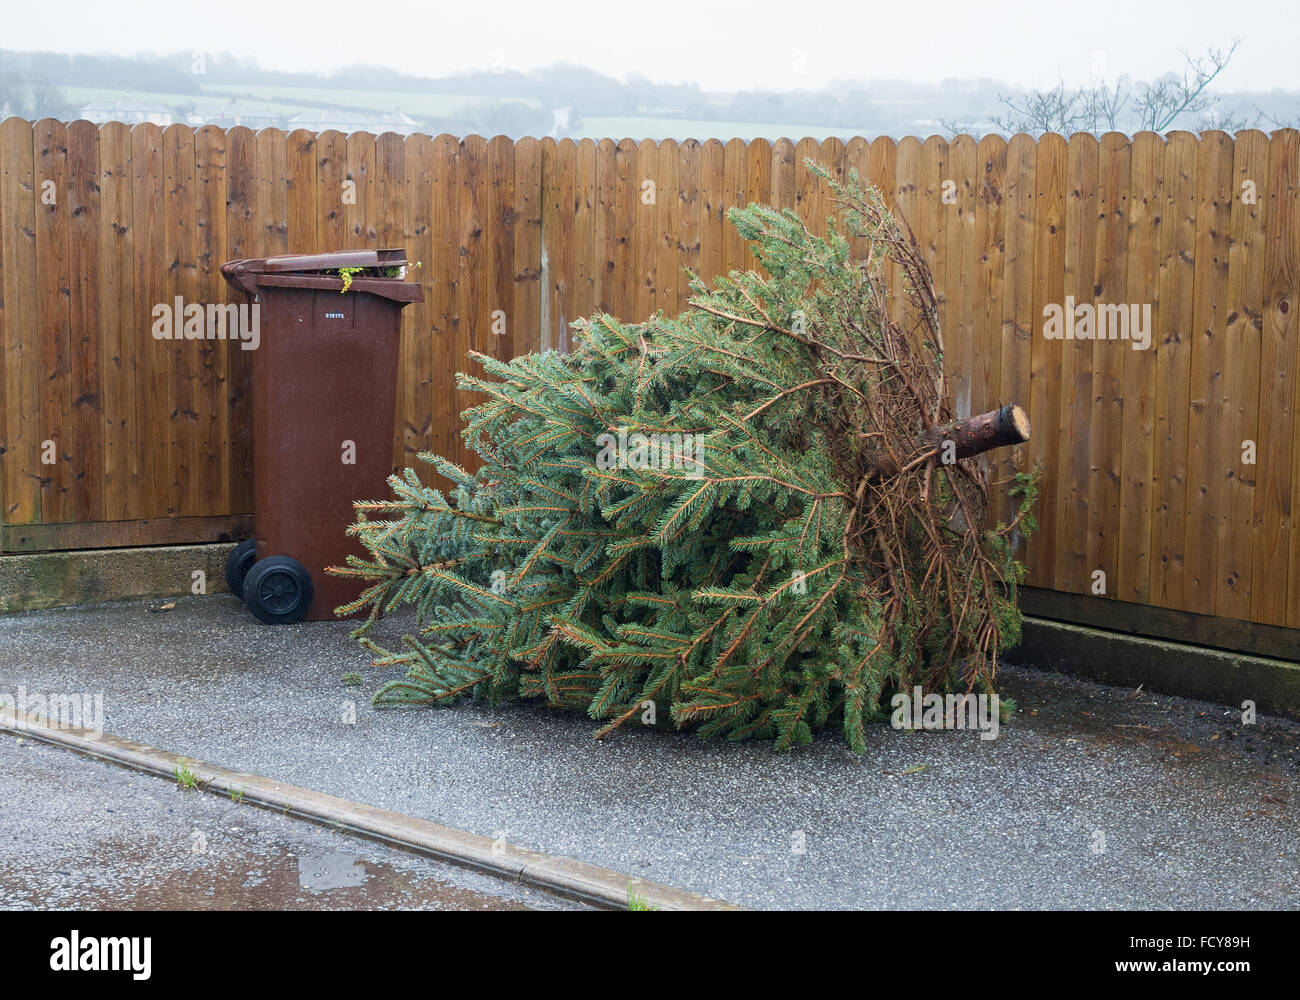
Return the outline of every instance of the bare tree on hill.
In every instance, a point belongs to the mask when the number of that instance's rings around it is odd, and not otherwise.
[[[1055,88],[1032,90],[1022,95],[1001,95],[1002,113],[991,116],[998,129],[1010,133],[1024,132],[1029,134],[1091,132],[1097,135],[1107,131],[1137,132],[1141,131],[1168,132],[1199,113],[1202,117],[1195,127],[1234,131],[1255,124],[1235,112],[1221,108],[1206,88],[1223,72],[1241,43],[1235,39],[1227,50],[1210,48],[1202,57],[1184,53],[1186,63],[1181,73],[1170,72],[1151,81],[1134,83],[1126,75],[1113,85],[1100,78],[1080,88],[1068,88],[1062,80]]]

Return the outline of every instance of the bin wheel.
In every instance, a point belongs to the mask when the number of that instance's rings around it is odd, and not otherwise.
[[[256,560],[256,544],[255,539],[248,539],[238,543],[228,555],[225,565],[225,578],[231,593],[242,599],[244,581],[249,570]]]
[[[313,586],[309,572],[297,560],[286,556],[271,556],[256,562],[248,572],[244,582],[243,595],[245,603],[257,618],[268,624],[288,624],[301,620],[310,608],[313,595]]]

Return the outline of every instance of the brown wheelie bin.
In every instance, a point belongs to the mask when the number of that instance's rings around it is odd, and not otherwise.
[[[357,597],[357,582],[325,575],[325,566],[345,564],[347,554],[365,554],[357,542],[345,534],[354,517],[352,501],[382,496],[392,467],[394,416],[402,307],[423,300],[422,287],[399,277],[407,264],[405,251],[389,249],[228,261],[221,269],[228,283],[255,298],[261,335],[252,359],[255,538],[240,543],[226,564],[227,582],[258,618],[267,623],[333,619],[333,608]],[[344,279],[327,271],[356,268],[345,293]]]

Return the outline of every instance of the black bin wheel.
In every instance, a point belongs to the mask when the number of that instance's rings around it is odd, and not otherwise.
[[[248,571],[256,561],[256,543],[254,539],[247,539],[237,544],[229,554],[225,563],[225,578],[231,593],[242,599],[244,581]]]
[[[308,611],[312,602],[313,586],[310,575],[300,562],[288,556],[270,556],[254,563],[244,579],[243,594],[245,603],[257,618],[268,624],[286,624],[299,621]]]

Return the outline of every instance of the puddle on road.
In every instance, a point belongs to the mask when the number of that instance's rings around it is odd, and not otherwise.
[[[29,905],[39,908],[201,910],[366,910],[417,909],[452,910],[531,910],[528,904],[446,884],[428,876],[399,870],[385,863],[339,854],[298,857],[273,845],[260,845],[267,853],[230,850],[230,846],[193,859],[160,860],[158,853],[146,853],[122,844],[107,844],[98,856],[75,864],[66,860],[46,865],[39,872],[0,864],[0,897],[9,907]],[[525,894],[521,886],[514,894]]]
[[[315,892],[360,886],[366,881],[368,874],[364,865],[357,859],[349,855],[341,854],[330,854],[319,857],[298,857],[299,885],[303,888]]]
[[[1284,720],[1261,719],[1257,725],[1241,726],[1240,713],[1222,706],[1201,706],[1172,696],[1094,687],[1078,689],[1049,677],[1035,677],[1021,673],[1013,676],[1007,688],[1025,713],[1016,720],[1042,740],[1042,748],[1072,744],[1100,766],[1110,766],[1121,754],[1132,760],[1159,761],[1178,784],[1187,782],[1221,800],[1237,802],[1247,816],[1278,818],[1289,814],[1298,789],[1295,724]]]
[[[1032,719],[1036,731],[1070,742],[1082,742],[1101,748],[1116,748],[1146,746],[1167,758],[1180,758],[1201,753],[1204,748],[1179,737],[1168,725],[1118,722],[1098,717],[1087,711],[1059,712],[1048,709]]]

